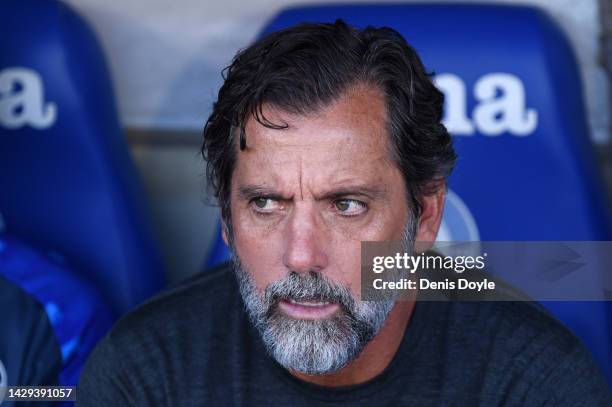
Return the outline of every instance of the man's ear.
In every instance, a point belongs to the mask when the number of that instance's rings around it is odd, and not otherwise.
[[[225,244],[229,247],[228,230],[227,226],[225,222],[226,221],[222,221],[221,226],[221,230],[222,238]]]
[[[434,243],[441,223],[445,200],[446,191],[444,182],[439,184],[432,192],[422,195],[421,200],[421,206],[422,208],[418,224],[415,240],[418,242]]]

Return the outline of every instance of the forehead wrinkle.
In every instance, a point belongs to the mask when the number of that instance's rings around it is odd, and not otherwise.
[[[298,180],[300,192],[300,197],[303,201],[304,198],[303,185],[303,161],[301,157],[299,157],[298,172]]]

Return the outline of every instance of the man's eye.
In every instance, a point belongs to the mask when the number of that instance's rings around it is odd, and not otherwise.
[[[339,200],[334,202],[334,205],[337,211],[339,211],[342,215],[347,216],[354,216],[363,213],[367,210],[367,205],[363,202],[351,199],[345,199]]]
[[[251,200],[251,204],[254,205],[254,209],[260,212],[268,212],[273,211],[280,208],[280,205],[278,201],[270,198],[259,197]]]
[[[265,198],[257,198],[253,201],[256,206],[261,209],[265,208],[268,203],[269,199]]]

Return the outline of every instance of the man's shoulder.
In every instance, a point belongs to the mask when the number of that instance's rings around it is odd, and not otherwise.
[[[584,396],[586,400],[610,400],[607,385],[591,354],[577,337],[538,303],[524,302],[472,302],[454,303],[449,307],[451,316],[448,337],[458,345],[461,352],[455,352],[455,360],[464,366],[474,363],[487,371],[483,385],[485,395],[493,397],[497,394],[512,394],[518,404],[522,404],[523,397],[545,400],[555,400],[555,404],[563,404],[561,398]],[[584,405],[576,398],[574,405]],[[564,389],[555,389],[562,382]]]
[[[170,336],[176,333],[185,333],[193,331],[205,331],[211,326],[215,325],[218,329],[222,328],[221,322],[229,317],[232,312],[241,312],[241,302],[237,284],[231,269],[227,263],[212,269],[199,273],[176,285],[170,287],[143,303],[120,319],[110,332],[109,337],[119,340],[126,336],[159,332],[166,336]]]
[[[540,304],[526,301],[493,301],[489,302],[458,302],[453,304],[452,310],[457,327],[468,336],[472,336],[476,342],[494,342],[502,344],[510,353],[514,347],[518,353],[520,349],[524,353],[526,343],[533,348],[540,346],[546,349],[551,353],[567,353],[580,344],[579,339]]]
[[[593,360],[578,338],[539,304],[530,302],[452,302],[445,305],[439,304],[440,313],[444,313],[436,327],[443,343],[453,351],[453,361],[459,366],[467,364],[479,369],[486,369],[495,365],[495,380],[514,379],[519,376],[527,379],[532,375],[548,375],[555,371],[563,361],[579,356],[588,363]]]
[[[225,265],[197,275],[155,296],[121,318],[91,354],[82,373],[79,385],[79,398],[88,405],[107,405],[121,401],[120,405],[142,405],[144,400],[149,400],[147,405],[176,404],[167,402],[173,397],[183,397],[189,400],[203,397],[205,387],[202,381],[212,381],[211,377],[227,377],[222,374],[226,366],[232,347],[240,348],[242,343],[248,340],[246,319],[236,280],[230,268]],[[189,383],[199,383],[187,390]]]

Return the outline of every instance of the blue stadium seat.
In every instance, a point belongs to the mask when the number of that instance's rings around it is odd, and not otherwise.
[[[86,22],[67,6],[59,1],[5,0],[0,5],[0,163],[0,209],[9,232],[44,250],[52,250],[62,255],[79,276],[99,290],[116,312],[121,313],[147,298],[163,285],[164,276],[160,254],[154,239],[144,200],[144,195],[119,124],[110,78],[100,45]]]
[[[535,8],[522,6],[446,4],[408,5],[351,5],[296,7],[281,12],[265,28],[262,35],[301,22],[332,22],[340,18],[357,27],[388,26],[400,32],[417,51],[428,70],[435,70],[437,85],[445,92],[445,124],[454,137],[459,159],[456,170],[449,182],[451,190],[447,202],[439,240],[569,240],[610,240],[612,233],[602,184],[597,171],[591,147],[577,64],[568,42],[558,27],[547,15]],[[589,346],[612,384],[612,304],[604,302],[545,302],[545,306],[575,332]],[[216,252],[215,259],[223,258]]]

